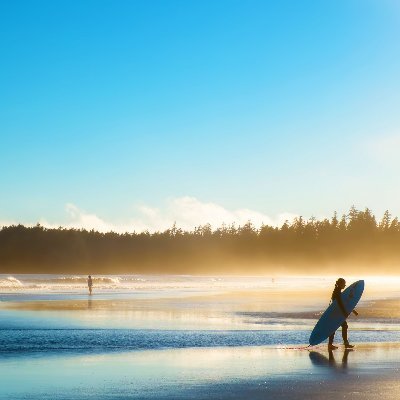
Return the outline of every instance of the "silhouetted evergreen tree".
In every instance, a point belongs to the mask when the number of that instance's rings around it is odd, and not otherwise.
[[[38,224],[32,227],[17,225],[3,227],[0,231],[0,272],[5,273],[153,273],[267,273],[278,268],[287,271],[322,272],[331,266],[336,273],[341,268],[368,268],[375,273],[390,268],[395,272],[400,260],[400,225],[397,217],[393,218],[387,210],[379,222],[368,208],[362,211],[358,210],[353,206],[339,221],[336,211],[331,219],[318,220],[313,217],[307,220],[300,216],[291,222],[287,221],[280,227],[262,225],[258,230],[250,221],[241,226],[225,225],[213,230],[210,224],[197,227],[191,232],[185,231],[175,225],[165,231],[152,233],[147,232],[118,234],[114,232],[103,233],[78,229],[48,229]]]

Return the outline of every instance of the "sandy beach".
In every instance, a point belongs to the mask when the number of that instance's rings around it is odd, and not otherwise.
[[[396,283],[380,286],[372,279],[358,308],[360,318],[349,317],[350,339],[356,346],[354,351],[346,352],[342,346],[332,353],[328,353],[326,344],[306,349],[310,332],[326,305],[331,281],[293,278],[271,283],[270,279],[262,282],[265,288],[261,291],[259,278],[218,278],[221,284],[206,288],[204,282],[192,277],[152,278],[147,288],[141,280],[141,286],[131,290],[105,286],[95,288],[94,296],[88,296],[81,285],[63,287],[47,285],[48,276],[40,278],[47,284],[38,290],[21,279],[22,285],[8,291],[4,289],[0,296],[0,399],[235,399],[342,399],[394,399],[400,391],[398,382],[400,363],[400,328],[399,299]],[[335,340],[340,345],[341,339],[339,331]]]

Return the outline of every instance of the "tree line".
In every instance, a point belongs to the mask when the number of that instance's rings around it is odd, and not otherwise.
[[[0,231],[0,273],[58,273],[91,274],[154,273],[196,274],[223,274],[238,273],[245,274],[304,273],[320,273],[337,272],[350,274],[354,272],[376,273],[398,273],[400,263],[400,222],[387,211],[379,221],[368,208],[361,210],[352,207],[347,214],[340,217],[335,213],[331,218],[321,219],[299,217],[278,227],[266,225],[257,228],[249,222],[241,226],[227,225],[214,229],[209,225],[200,226],[191,231],[185,231],[176,226],[162,232],[118,233],[112,232],[102,233],[92,230],[59,228],[49,229],[39,225],[28,227],[21,225],[4,226]]]

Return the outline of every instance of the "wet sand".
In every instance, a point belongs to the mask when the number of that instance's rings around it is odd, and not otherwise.
[[[72,398],[89,399],[286,399],[396,399],[400,394],[400,346],[395,344],[359,344],[356,350],[347,353],[341,348],[329,356],[325,346],[310,351],[306,350],[259,347],[184,349],[129,352],[109,355],[13,358],[0,360],[0,374],[2,378],[1,399],[68,399]]]

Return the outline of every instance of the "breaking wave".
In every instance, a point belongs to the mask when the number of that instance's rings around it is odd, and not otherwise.
[[[62,276],[60,277],[52,278],[45,281],[57,284],[86,284],[87,282],[87,277],[85,276]],[[101,276],[99,277],[93,277],[93,280],[94,284],[103,284],[118,285],[122,282],[120,277],[105,277]]]
[[[23,287],[23,285],[21,281],[17,279],[12,276],[11,276],[4,278],[0,278],[0,288],[14,288]]]
[[[0,275],[0,291],[4,292],[27,291],[65,291],[84,288],[87,284],[87,276],[76,276],[42,275],[17,275],[17,277],[12,276]],[[94,276],[93,281],[95,287],[103,289],[116,289],[124,287],[123,280],[121,277],[115,276]]]

